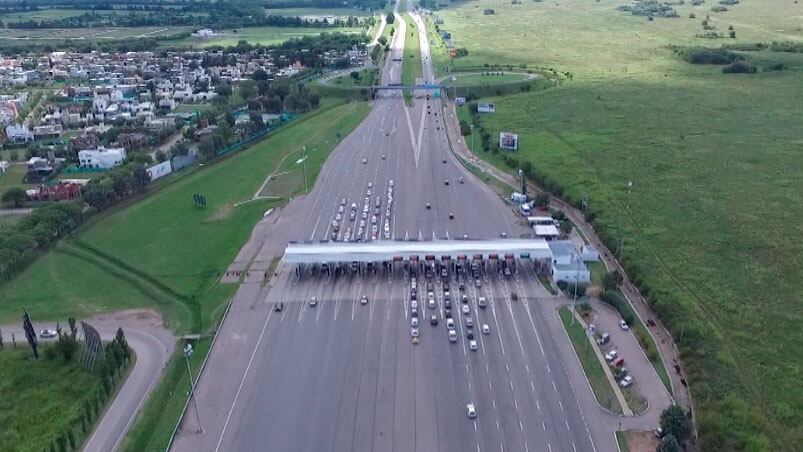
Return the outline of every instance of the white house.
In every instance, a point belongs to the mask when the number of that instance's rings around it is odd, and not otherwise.
[[[197,37],[208,38],[213,37],[216,35],[215,31],[214,31],[210,29],[202,29],[197,31],[193,34]]]
[[[573,243],[567,240],[553,240],[548,242],[549,247],[553,255],[551,269],[551,273],[554,281],[578,282],[586,284],[590,282],[590,272],[582,260]]]
[[[590,244],[586,244],[581,247],[581,257],[584,262],[595,262],[599,260],[599,254],[595,247]]]
[[[25,124],[20,125],[18,124],[13,124],[8,126],[7,126],[5,130],[7,139],[13,142],[25,142],[34,140],[34,136],[33,132],[29,130]]]
[[[109,169],[122,163],[126,157],[126,152],[124,148],[106,148],[101,146],[96,149],[80,150],[78,154],[80,166],[90,168]]]

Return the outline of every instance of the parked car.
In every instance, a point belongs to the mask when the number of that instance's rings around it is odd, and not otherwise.
[[[605,356],[606,361],[611,362],[618,356],[618,354],[616,350],[610,350]]]
[[[629,327],[627,323],[624,319],[621,319],[619,323],[620,328],[624,331],[630,330],[629,329]]]
[[[596,339],[597,344],[600,345],[604,345],[608,343],[610,339],[610,334],[608,333],[603,333],[601,336]]]
[[[628,375],[619,382],[620,386],[624,388],[629,386],[633,384],[635,380],[634,379],[631,375]]]

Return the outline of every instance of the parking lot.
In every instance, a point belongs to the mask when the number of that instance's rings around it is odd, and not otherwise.
[[[461,291],[455,277],[447,278],[457,341],[448,341],[444,279],[418,277],[418,344],[414,344],[411,332],[411,277],[404,271],[360,275],[347,272],[338,277],[312,276],[298,277],[286,270],[265,302],[283,307],[270,312],[257,354],[262,357],[243,383],[261,388],[236,406],[231,419],[237,427],[223,436],[220,450],[380,450],[460,451],[475,450],[596,450],[565,373],[544,316],[554,314],[552,306],[538,301],[547,294],[536,281],[531,264],[518,264],[518,271],[507,278],[494,272],[480,276],[480,288],[473,280]],[[477,417],[470,420],[465,410],[468,402],[475,405]],[[427,284],[431,284],[434,307],[429,307]],[[471,351],[468,334],[472,333],[478,349]],[[479,307],[480,296],[486,299],[487,307]],[[471,317],[475,326],[467,328],[466,318]],[[487,334],[481,333],[483,324],[488,326]],[[430,324],[434,314],[438,325]]]

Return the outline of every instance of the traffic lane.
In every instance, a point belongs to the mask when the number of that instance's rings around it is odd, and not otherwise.
[[[449,342],[445,319],[442,315],[442,309],[440,309],[438,325],[430,327],[429,342],[432,349],[432,358],[434,369],[434,379],[431,383],[435,389],[435,405],[438,418],[438,439],[437,450],[447,452],[452,451],[457,452],[461,451],[460,432],[461,424],[467,422],[462,416],[453,414],[458,411],[462,404],[462,400],[458,400],[455,382],[452,351],[455,347]]]

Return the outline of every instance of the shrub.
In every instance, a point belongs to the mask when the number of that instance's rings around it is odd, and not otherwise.
[[[602,279],[602,283],[604,290],[608,291],[615,290],[622,280],[620,273],[616,270],[608,272],[604,275]]]
[[[743,61],[737,61],[727,66],[723,67],[722,72],[725,73],[754,73],[758,70],[753,66]]]
[[[736,38],[736,32],[732,30],[729,33],[729,37],[732,38]]]
[[[769,70],[776,71],[780,71],[785,69],[785,64],[782,62],[776,62],[768,67]]]
[[[692,64],[700,64],[723,65],[730,64],[743,58],[741,56],[726,49],[713,49],[697,47],[693,48],[679,48],[675,50],[683,59]]]
[[[557,285],[560,290],[563,291],[567,288],[568,284],[566,281],[562,281],[562,280],[557,282]]]
[[[467,136],[471,134],[471,128],[470,124],[466,121],[464,120],[460,120],[459,123],[460,131],[462,136]]]
[[[581,316],[585,317],[589,315],[591,311],[592,310],[590,305],[586,302],[582,302],[577,304],[575,308],[578,313],[580,313]]]
[[[604,302],[614,307],[628,324],[632,324],[635,320],[635,317],[627,300],[615,290],[605,290],[600,295],[600,299]]]
[[[574,283],[567,283],[565,289],[562,289],[565,295],[571,297],[575,295],[575,287],[576,289],[576,296],[579,298],[584,296],[588,287],[584,284],[580,283],[575,285]]]

